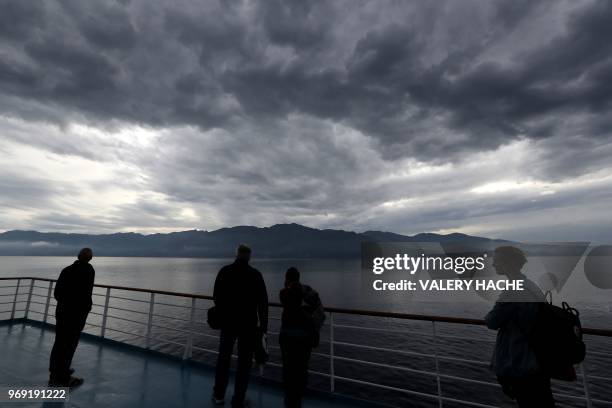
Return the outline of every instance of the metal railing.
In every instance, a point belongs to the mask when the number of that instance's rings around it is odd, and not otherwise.
[[[447,339],[471,342],[494,342],[493,335],[482,338],[443,333],[439,326],[443,324],[467,325],[475,327],[484,326],[484,320],[326,307],[328,318],[325,325],[327,348],[321,347],[311,355],[329,360],[328,372],[312,369],[310,374],[328,379],[328,391],[335,393],[339,382],[431,400],[443,408],[445,401],[467,406],[494,408],[498,405],[468,400],[445,394],[443,381],[448,380],[456,383],[501,388],[494,379],[478,379],[442,372],[442,363],[468,364],[488,368],[488,361],[461,356],[445,355],[441,353],[441,341]],[[212,346],[207,347],[195,344],[195,338],[207,339],[214,343],[219,335],[209,331],[203,318],[212,300],[212,296],[111,285],[95,284],[94,289],[94,304],[85,329],[94,330],[93,334],[103,338],[109,337],[108,332],[119,333],[124,339],[140,339],[140,346],[151,350],[154,344],[167,344],[180,351],[183,359],[192,359],[195,352],[217,354],[217,350]],[[0,320],[24,319],[49,324],[54,318],[50,312],[55,303],[53,296],[54,279],[31,277],[0,278]],[[435,392],[427,392],[339,374],[337,370],[339,363],[364,365],[373,369],[394,370],[402,373],[430,377],[434,380]],[[338,329],[352,332],[408,336],[423,336],[431,340],[430,351],[403,350],[339,339],[337,333]],[[339,347],[366,352],[383,353],[405,357],[432,359],[434,370],[415,368],[351,357],[337,353]],[[566,393],[554,393],[558,399],[582,401],[587,408],[594,406],[612,406],[612,402],[591,397],[590,381],[596,380],[612,384],[612,378],[588,373],[585,364],[581,364],[578,373],[583,395],[573,395]],[[363,325],[363,318],[384,319],[393,323],[412,322],[424,322],[431,325],[429,331],[408,330],[404,327],[370,326]],[[584,335],[605,338],[612,338],[612,330],[583,328]],[[175,336],[171,339],[154,336],[154,332],[158,329]],[[358,323],[338,322],[337,317],[362,319]],[[589,355],[611,356],[608,352],[589,351]],[[280,310],[281,304],[270,303],[271,308]],[[269,366],[279,368],[282,364],[270,361]],[[173,321],[165,326],[158,319]],[[110,321],[120,322],[120,327],[111,325]],[[270,316],[271,320],[280,320],[278,316]],[[200,306],[201,302],[206,302],[206,307]],[[270,331],[271,336],[279,333]],[[183,338],[176,339],[177,334]]]

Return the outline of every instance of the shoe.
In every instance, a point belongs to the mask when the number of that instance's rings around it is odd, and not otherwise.
[[[62,387],[66,386],[67,382],[65,381],[61,381],[56,378],[53,377],[53,375],[50,375],[48,383],[49,386],[54,387]],[[70,368],[68,373],[70,378],[73,378],[72,375],[75,371],[73,368]],[[70,380],[69,378],[68,383]]]
[[[237,403],[232,400],[232,408],[254,408],[254,406],[247,397],[242,403]]]
[[[218,398],[213,395],[211,398],[211,399],[215,405],[224,405],[225,403],[225,399],[223,398]]]
[[[83,384],[85,379],[77,377],[73,377],[71,376],[67,384],[68,387],[71,388],[77,387]]]
[[[71,376],[68,380],[59,380],[55,378],[51,377],[50,378],[48,384],[49,387],[67,387],[72,388],[77,387],[83,384],[84,383],[84,379],[83,378],[75,377]]]

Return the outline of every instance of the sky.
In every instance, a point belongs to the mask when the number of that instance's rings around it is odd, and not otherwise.
[[[150,233],[194,229],[208,230],[237,225],[265,226],[293,222],[317,228],[394,231],[398,233],[457,232],[509,239],[612,242],[612,1],[472,1],[248,0],[236,1],[142,0],[106,1],[0,1],[0,231],[15,229],[96,233],[127,231]]]

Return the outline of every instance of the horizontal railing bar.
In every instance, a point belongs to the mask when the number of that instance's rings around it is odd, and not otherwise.
[[[388,348],[351,343],[338,341],[334,341],[334,345],[339,345],[360,348],[378,351],[382,351],[391,353],[423,357],[432,358],[436,358],[452,361],[485,365],[489,365],[491,362],[477,360],[465,359],[456,357],[436,355],[432,354],[422,353],[410,351],[400,350],[396,350]]]
[[[166,306],[177,307],[186,309],[190,309],[192,307],[190,306],[185,305],[181,305],[166,303],[157,301],[156,300],[155,305],[162,305]]]
[[[160,314],[153,313],[153,316],[167,319],[180,320],[178,321],[190,322],[190,320],[189,319],[185,319],[173,316],[169,316]]]
[[[429,375],[434,377],[438,375],[434,372],[423,370],[414,369],[406,367],[394,366],[382,363],[378,363],[369,361],[361,360],[345,357],[334,355],[334,360],[338,360],[356,363],[373,366],[384,368],[393,369],[397,369],[402,371],[406,371],[415,373]]]
[[[481,326],[485,325],[484,319],[476,319],[444,316],[413,314],[393,312],[387,312],[368,310],[351,309],[335,307],[324,307],[325,311],[338,314],[390,318],[407,320],[437,322],[474,325]],[[94,287],[147,293],[208,300],[215,300],[212,296],[178,292],[114,285],[96,284]],[[608,337],[612,337],[612,330],[607,329],[589,328],[582,328],[583,334]],[[9,280],[34,280],[50,282],[56,282],[56,279],[33,277],[0,277],[0,281]],[[268,306],[277,307],[282,307],[280,303],[270,302]],[[186,309],[190,306],[184,306]]]
[[[168,330],[177,332],[189,334],[189,333],[196,334],[198,333],[196,332],[177,328],[173,328],[161,325],[155,324],[152,323],[151,326],[154,327]]]
[[[345,377],[339,376],[334,376],[335,379],[347,382],[363,385],[371,386],[377,388],[419,396],[428,398],[437,399],[439,398],[445,401],[455,402],[460,403],[466,404],[472,406],[484,408],[498,408],[498,407],[490,405],[475,403],[442,396],[405,389],[379,384],[361,380],[353,379]]]
[[[612,330],[605,329],[591,328],[582,328],[582,332],[583,334],[597,336],[612,337]]]
[[[198,332],[190,332],[197,336],[200,336],[212,338],[219,339],[220,336],[218,335],[214,335],[206,333]]]
[[[112,309],[119,310],[127,312],[141,314],[146,315],[150,314],[147,312],[139,311],[128,309],[118,307],[114,306],[108,306],[108,309]]]
[[[424,370],[413,369],[411,368],[392,365],[387,364],[355,359],[339,356],[334,356],[334,360],[340,360],[357,363],[384,368],[393,369],[428,375],[436,377],[437,376],[444,378],[484,385],[497,387],[501,386],[497,383],[473,379],[438,373],[432,372]]]
[[[212,350],[206,348],[200,347],[193,345],[192,348],[196,350],[198,350],[215,354],[218,354],[218,351]]]
[[[592,380],[593,379],[603,381],[612,381],[612,377],[603,377],[595,375],[589,373],[587,377],[588,377],[588,380]],[[584,375],[580,374],[577,374],[578,377],[582,377]]]
[[[433,333],[414,331],[391,329],[381,328],[377,328],[358,326],[348,325],[334,324],[334,328],[335,327],[359,330],[380,331],[387,333],[405,334],[412,335],[418,335],[430,337],[433,337]],[[472,341],[493,342],[496,340],[492,335],[490,339],[478,338],[474,338],[463,336],[448,335],[442,334],[438,334],[434,337],[442,338],[459,339]]]
[[[588,355],[597,355],[601,356],[612,357],[612,350],[608,352],[598,351],[589,350],[588,353]]]
[[[142,338],[146,338],[146,335],[141,335],[136,333],[128,332],[117,329],[111,328],[113,327],[106,326],[106,330],[109,330],[122,333],[127,335],[131,335]]]
[[[147,326],[147,323],[125,318],[110,314],[107,314],[107,318],[111,318],[124,321],[130,322]]]
[[[133,291],[145,293],[153,293],[162,295],[166,295],[182,297],[201,299],[213,300],[212,296],[192,294],[189,293],[175,292],[161,290],[147,289],[132,287],[111,285],[97,284],[94,287],[107,288],[119,290]]]
[[[554,397],[568,398],[577,400],[586,401],[586,397],[582,396],[568,394],[562,393],[553,392]],[[612,404],[612,401],[609,401],[592,398],[588,398],[591,402],[595,402],[599,404]]]
[[[118,296],[110,295],[109,298],[114,299],[118,299],[136,302],[149,304],[151,302],[148,300],[145,301],[145,300],[129,298]],[[104,295],[99,295],[102,296],[106,296]]]
[[[46,299],[48,297],[46,296],[48,295],[44,294],[45,295],[34,292],[32,292],[31,296],[35,297],[33,296],[44,298]]]
[[[171,340],[167,340],[159,338],[156,338],[156,341],[164,343],[172,344],[178,346],[182,348],[186,345],[185,344],[177,342]]]

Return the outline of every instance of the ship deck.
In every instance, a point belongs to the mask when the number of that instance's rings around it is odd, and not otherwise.
[[[84,378],[86,383],[72,391],[69,403],[44,403],[43,407],[60,407],[64,406],[96,408],[109,407],[149,408],[196,407],[201,408],[214,406],[210,398],[214,380],[214,371],[209,367],[182,362],[180,359],[144,350],[85,334],[81,339],[73,363],[75,374]],[[0,360],[0,387],[19,386],[45,386],[48,379],[48,358],[54,339],[53,328],[31,322],[13,322],[0,324],[0,349],[2,353]],[[253,370],[248,396],[255,407],[283,407],[282,390],[279,385],[260,380]],[[315,394],[307,397],[302,405],[306,408],[328,408],[370,406],[362,402],[333,395]],[[18,407],[41,406],[40,402],[36,404],[23,403],[7,404]],[[227,400],[225,406],[230,406],[229,399],[234,384],[230,383]]]

